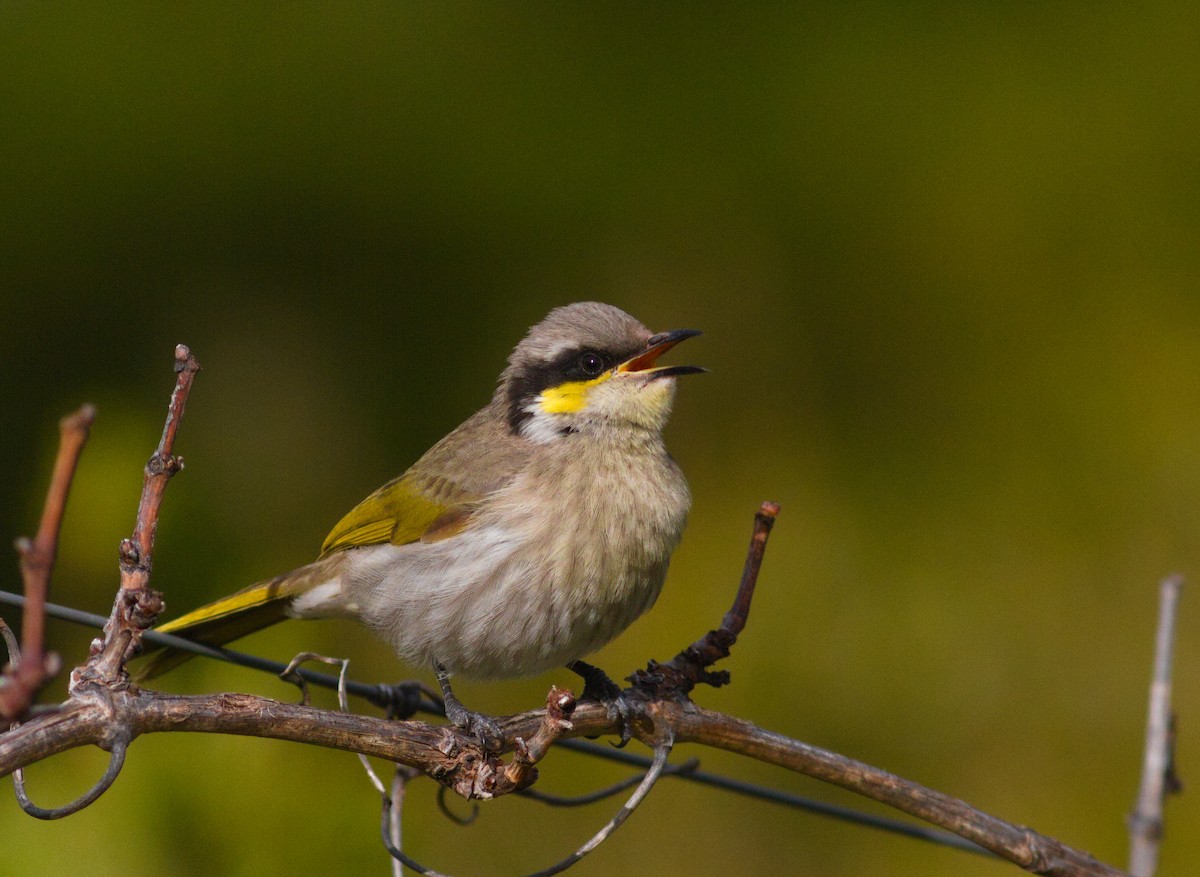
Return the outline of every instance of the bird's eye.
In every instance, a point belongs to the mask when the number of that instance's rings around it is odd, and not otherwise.
[[[577,362],[579,370],[584,374],[590,377],[595,377],[602,373],[605,369],[605,361],[600,355],[594,352],[589,351],[581,354]]]

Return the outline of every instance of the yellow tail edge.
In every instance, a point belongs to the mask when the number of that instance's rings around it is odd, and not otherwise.
[[[174,634],[193,641],[215,646],[221,646],[285,619],[288,607],[297,590],[290,582],[290,574],[258,583],[185,614],[156,628],[160,632]],[[147,644],[143,654],[148,660],[135,669],[133,675],[136,681],[143,682],[161,675],[195,656],[191,651]]]

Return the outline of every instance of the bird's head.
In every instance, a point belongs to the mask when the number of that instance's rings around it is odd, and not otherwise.
[[[706,371],[696,366],[657,366],[658,357],[683,340],[700,334],[698,330],[682,329],[655,334],[632,317],[614,306],[586,301],[557,308],[533,328],[516,347],[501,378],[500,393],[506,405],[511,430],[536,441],[549,442],[575,433],[626,428],[660,430],[668,418],[674,394],[675,376]]]

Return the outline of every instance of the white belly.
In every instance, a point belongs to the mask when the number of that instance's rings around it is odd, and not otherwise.
[[[347,606],[342,592],[333,596],[337,611],[356,615],[392,645],[402,659],[419,667],[440,664],[453,673],[480,678],[530,675],[563,665],[605,645],[654,603],[666,572],[666,561],[650,570],[628,569],[615,576],[612,570],[585,571],[571,558],[554,559],[552,548],[532,548],[519,537],[495,528],[484,528],[475,533],[433,544],[384,545],[353,549],[343,576],[359,599]],[[324,615],[336,608],[328,602],[323,605],[296,606],[298,615]]]

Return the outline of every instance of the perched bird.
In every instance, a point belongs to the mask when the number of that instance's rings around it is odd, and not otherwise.
[[[223,644],[285,618],[352,617],[376,632],[408,663],[434,667],[446,698],[448,718],[465,728],[485,719],[464,709],[450,691],[450,675],[485,678],[531,675],[565,664],[586,678],[585,695],[618,690],[602,673],[579,659],[611,641],[655,602],[685,524],[691,497],[683,474],[664,446],[661,431],[672,407],[676,376],[705,371],[695,366],[657,366],[659,356],[698,331],[684,329],[655,334],[617,307],[589,301],[556,308],[515,347],[490,402],[425,453],[407,472],[377,490],[344,516],[327,537],[317,560],[188,613],[158,629],[210,644]],[[186,659],[186,652],[159,651],[139,676],[148,679]]]

